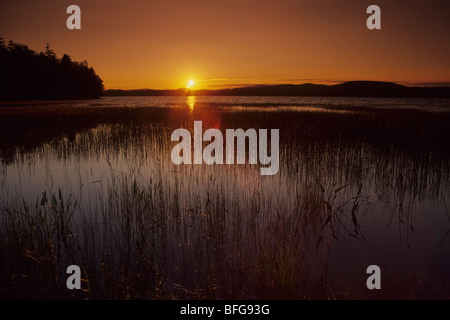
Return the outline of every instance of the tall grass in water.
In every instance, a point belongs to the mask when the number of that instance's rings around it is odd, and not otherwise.
[[[329,115],[307,115],[298,118],[304,126],[294,123],[282,131],[279,174],[269,177],[260,176],[258,165],[174,166],[170,160],[171,143],[170,134],[175,124],[146,122],[137,124],[100,125],[69,138],[59,138],[37,148],[32,158],[47,164],[46,180],[54,182],[37,191],[36,199],[25,198],[21,192],[3,187],[1,201],[1,297],[34,297],[143,299],[192,298],[337,298],[356,296],[351,289],[343,288],[334,276],[330,252],[337,243],[351,243],[354,239],[363,240],[365,227],[375,205],[382,205],[391,223],[397,220],[401,228],[412,230],[413,212],[404,208],[412,206],[420,198],[432,197],[448,187],[448,158],[436,156],[411,157],[407,152],[377,145],[376,136],[365,130],[366,139],[355,137],[343,130],[332,140],[330,132],[321,131],[323,123],[340,128],[338,124],[329,122]],[[281,124],[293,115],[288,112],[271,114],[254,112],[245,116],[221,115],[221,127],[275,127],[267,124],[279,117]],[[65,268],[72,263],[82,267],[84,291],[71,292],[65,288]],[[26,178],[28,154],[15,153],[14,160],[26,186]],[[365,118],[348,116],[346,126],[356,126]],[[62,162],[62,175],[56,175],[55,170]],[[7,166],[4,180],[9,184]],[[218,118],[211,118],[213,126]]]

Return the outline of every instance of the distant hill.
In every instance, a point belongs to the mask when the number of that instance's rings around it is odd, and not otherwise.
[[[69,55],[65,54],[61,58],[57,58],[55,53],[48,44],[44,52],[36,52],[28,48],[28,46],[10,41],[6,44],[2,37],[0,37],[0,100],[43,100],[66,99],[82,99],[99,98],[104,90],[101,78],[97,75],[92,67],[89,67],[86,61],[81,62],[73,61]]]
[[[203,95],[208,96],[325,96],[348,97],[401,97],[424,98],[450,98],[450,87],[409,87],[390,82],[368,81],[352,81],[334,85],[309,84],[309,83],[297,85],[289,84],[258,86],[253,86],[216,90],[190,90],[186,89],[166,90],[154,90],[150,89],[132,90],[106,90],[103,96],[160,96],[195,95],[199,96]]]

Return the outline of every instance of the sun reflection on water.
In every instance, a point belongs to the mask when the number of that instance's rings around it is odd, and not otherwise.
[[[194,110],[194,108],[196,101],[197,101],[196,96],[187,96],[186,99],[186,103],[189,107],[190,111],[190,114],[192,114]]]

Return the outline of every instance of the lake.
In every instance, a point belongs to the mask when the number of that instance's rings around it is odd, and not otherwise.
[[[0,297],[152,299],[417,299],[450,297],[450,99],[340,98],[322,97],[105,97],[98,100],[1,103],[0,108],[0,157],[2,164],[0,195]],[[178,128],[193,130],[195,120],[203,121],[203,129],[279,129],[279,171],[273,176],[260,176],[260,164],[174,165],[170,156],[176,142],[171,141],[171,133]],[[83,292],[68,292],[65,286],[66,268],[73,263],[83,269]],[[381,290],[369,290],[366,285],[369,265],[378,265],[381,271]]]

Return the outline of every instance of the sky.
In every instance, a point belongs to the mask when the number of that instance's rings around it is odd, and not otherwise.
[[[146,0],[52,0],[0,0],[0,34],[7,41],[11,40],[28,45],[32,50],[43,51],[48,41],[59,58],[66,52],[76,61],[86,60],[102,78],[106,89],[168,89],[185,88],[192,79],[197,89],[215,89],[260,84],[303,83],[320,83],[331,84],[354,80],[390,81],[407,85],[450,85],[450,0],[341,0]],[[366,27],[367,7],[374,4],[381,8],[381,30],[370,30]],[[66,8],[73,3],[81,8],[81,30],[68,30]]]

